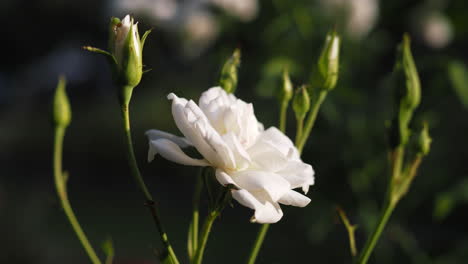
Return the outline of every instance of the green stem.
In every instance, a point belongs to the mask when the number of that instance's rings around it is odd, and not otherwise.
[[[369,237],[361,254],[358,261],[359,264],[366,264],[376,245],[393,211],[395,207],[395,204],[394,204],[389,201],[384,204],[386,204],[383,209],[377,225],[374,231],[370,237]]]
[[[193,202],[192,220],[189,232],[188,249],[189,258],[191,261],[198,247],[199,220],[199,206],[201,193],[203,186],[203,174],[204,170],[202,167],[198,176],[196,180]]]
[[[74,231],[93,264],[101,264],[101,263],[80,225],[71,207],[68,197],[66,186],[66,179],[63,173],[62,168],[62,160],[63,140],[65,133],[66,128],[62,126],[58,126],[55,128],[54,151],[54,161],[53,161],[55,185],[57,193],[64,211]]]
[[[303,132],[304,118],[300,118],[298,119],[297,120],[296,134],[295,141],[295,142],[296,147],[299,143],[301,138],[302,138]]]
[[[267,232],[269,228],[270,224],[263,224],[260,229],[257,235],[257,237],[253,246],[249,257],[247,263],[250,264],[254,264],[262,245]]]
[[[279,125],[279,129],[284,133],[286,129],[287,117],[287,112],[288,104],[287,102],[283,102],[280,104],[280,108]]]
[[[201,264],[208,239],[212,226],[215,220],[218,216],[220,212],[218,210],[214,210],[209,213],[209,214],[206,219],[202,229],[199,243],[193,262],[195,264]]]
[[[308,117],[306,121],[305,128],[302,134],[302,136],[298,142],[297,146],[299,153],[301,153],[314,125],[318,112],[321,106],[321,105],[326,97],[327,93],[326,91],[320,91],[316,98],[311,101],[312,105]]]
[[[135,157],[133,145],[131,135],[130,120],[129,115],[129,107],[128,103],[122,103],[121,110],[122,112],[123,122],[126,138],[127,152],[127,156],[131,172],[138,186],[144,195],[146,202],[145,204],[149,210],[152,216],[156,226],[160,234],[161,239],[171,258],[173,264],[178,264],[179,262],[172,247],[170,243],[167,235],[162,224],[154,201],[146,186],[146,185],[140,173],[137,162]]]
[[[357,254],[357,250],[355,240],[355,231],[357,227],[356,225],[351,224],[345,213],[342,209],[338,207],[337,210],[340,217],[347,231],[351,255],[354,258]]]
[[[361,264],[366,264],[376,245],[380,237],[383,230],[399,200],[401,197],[397,191],[396,192],[395,186],[399,185],[399,181],[401,181],[401,174],[402,166],[404,158],[404,146],[400,145],[391,153],[391,176],[386,199],[382,212],[377,225],[372,234],[367,240],[363,250],[359,258],[358,263]]]

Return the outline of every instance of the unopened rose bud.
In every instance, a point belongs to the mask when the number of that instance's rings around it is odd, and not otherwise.
[[[65,90],[66,82],[65,77],[61,76],[57,85],[53,101],[53,116],[54,122],[56,126],[66,127],[70,124],[71,120],[71,111],[69,101]]]
[[[396,146],[399,145],[404,145],[408,142],[410,135],[410,131],[408,127],[415,109],[416,109],[420,102],[421,95],[420,82],[418,74],[411,51],[409,36],[404,35],[402,43],[399,45],[397,53],[397,58],[393,75],[393,80],[396,87],[395,104],[395,108],[397,111],[392,126],[392,145]]]
[[[293,100],[293,109],[298,120],[303,120],[305,117],[310,108],[310,98],[305,85],[303,85],[297,89]]]
[[[315,70],[312,76],[312,86],[324,90],[331,90],[335,88],[338,79],[339,69],[340,38],[336,32],[333,31],[327,34],[326,39]]]
[[[241,54],[239,49],[236,49],[232,55],[225,63],[222,68],[220,76],[219,85],[228,93],[234,93],[237,86],[238,79],[237,74],[238,68],[240,65],[240,60]]]
[[[151,30],[146,31],[141,40],[139,36],[137,23],[134,23],[133,18],[128,15],[122,20],[116,17],[111,18],[109,33],[109,51],[102,50],[94,47],[88,46],[82,47],[86,50],[106,56],[111,65],[114,81],[120,90],[119,96],[121,97],[122,103],[129,103],[133,88],[139,84],[143,73],[142,52],[145,40]]]
[[[284,71],[283,69],[282,80],[282,84],[280,89],[278,89],[277,96],[280,105],[284,104],[288,104],[288,103],[291,99],[293,95],[293,85],[290,79],[288,71],[285,69]]]
[[[405,34],[402,43],[399,45],[397,53],[397,59],[394,71],[394,74],[397,87],[397,99],[399,104],[403,107],[409,110],[413,110],[419,105],[421,96],[420,84],[420,80],[418,74],[411,51],[410,42],[409,36]]]
[[[134,87],[139,84],[143,72],[141,40],[139,36],[137,23],[133,23],[133,19],[128,15],[121,21],[117,18],[112,18],[110,25],[110,38],[109,49],[116,61],[116,70],[115,81],[120,85]]]

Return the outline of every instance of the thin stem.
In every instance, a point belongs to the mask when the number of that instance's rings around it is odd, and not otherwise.
[[[215,220],[218,216],[220,212],[218,210],[214,210],[209,213],[209,214],[206,219],[202,229],[198,248],[197,248],[195,256],[193,262],[195,264],[201,264],[208,239],[212,226]]]
[[[247,264],[254,264],[262,245],[267,232],[269,228],[270,224],[263,224],[260,229],[257,235],[257,237],[253,246],[249,257],[247,261]]]
[[[359,264],[366,264],[376,245],[393,211],[395,207],[395,204],[394,204],[389,201],[387,202],[386,202],[381,214],[377,225],[371,236],[369,237],[361,254],[358,261]]]
[[[127,155],[128,162],[131,169],[131,173],[135,180],[138,186],[144,195],[145,199],[148,201],[153,201],[153,199],[147,188],[145,183],[140,173],[135,156],[134,151],[131,134],[130,122],[129,113],[129,107],[126,103],[121,107],[123,120],[124,129],[126,137]]]
[[[297,146],[299,144],[300,140],[301,139],[303,134],[304,118],[300,118],[298,119],[297,120],[296,134],[295,141],[295,145]]]
[[[198,176],[196,180],[194,195],[193,200],[192,221],[190,225],[188,244],[188,249],[189,259],[193,260],[192,259],[198,247],[199,220],[199,206],[201,193],[203,186],[203,174],[204,170],[202,167]]]
[[[79,223],[71,207],[68,197],[66,186],[66,179],[63,173],[62,168],[62,160],[63,140],[65,133],[66,128],[62,126],[58,126],[55,128],[54,151],[54,157],[53,161],[55,185],[57,193],[64,211],[74,231],[93,264],[102,264],[86,236]]]
[[[359,258],[358,263],[361,264],[366,264],[375,247],[386,224],[398,202],[401,197],[394,187],[398,186],[401,179],[401,174],[404,157],[404,146],[400,145],[391,153],[391,177],[387,193],[386,201],[385,201],[383,209],[377,225],[372,234],[367,240],[363,250]]]
[[[321,105],[326,97],[327,92],[325,91],[320,91],[316,99],[312,100],[311,103],[312,103],[310,112],[306,121],[305,128],[302,134],[302,136],[297,145],[297,146],[299,153],[301,153],[314,125],[318,112],[321,106]]]
[[[355,257],[357,254],[357,252],[355,240],[355,231],[357,227],[356,225],[352,225],[347,217],[345,212],[340,208],[338,206],[337,210],[340,217],[347,231],[348,235],[350,250],[352,257]]]
[[[284,133],[286,129],[287,117],[287,112],[288,104],[287,102],[283,102],[280,104],[280,108],[279,125],[279,129]]]
[[[133,145],[131,135],[130,120],[129,115],[129,106],[127,103],[123,103],[121,107],[124,129],[126,137],[127,152],[127,156],[131,172],[138,186],[144,195],[146,201],[145,205],[149,210],[152,216],[156,226],[160,234],[161,240],[164,245],[168,251],[169,255],[172,260],[173,264],[178,264],[179,262],[172,247],[170,243],[167,235],[162,224],[154,201],[146,186],[146,185],[140,173],[137,162],[135,157]]]

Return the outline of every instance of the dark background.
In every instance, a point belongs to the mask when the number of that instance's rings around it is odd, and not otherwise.
[[[148,185],[159,205],[162,217],[177,253],[185,264],[186,235],[191,212],[191,198],[196,170],[166,161],[159,157],[151,164],[146,163],[147,142],[143,132],[152,128],[178,133],[170,113],[170,105],[165,96],[170,92],[197,100],[201,92],[216,84],[220,67],[236,46],[243,52],[236,95],[248,102],[254,102],[257,118],[267,126],[277,125],[277,104],[273,94],[280,84],[279,78],[282,67],[289,67],[295,85],[307,82],[317,59],[326,32],[334,26],[343,36],[339,83],[325,101],[303,156],[304,161],[313,165],[316,172],[316,183],[308,194],[312,201],[305,209],[283,206],[285,216],[279,223],[272,225],[257,263],[350,263],[346,231],[335,214],[336,205],[343,207],[353,223],[358,224],[357,245],[361,248],[378,215],[388,179],[386,122],[392,118],[392,91],[389,76],[394,64],[396,46],[405,31],[412,35],[412,49],[422,82],[422,102],[415,115],[414,126],[423,120],[428,120],[433,141],[431,153],[424,161],[410,192],[396,210],[371,259],[371,263],[465,263],[468,259],[467,215],[468,205],[468,121],[468,72],[465,65],[468,28],[467,8],[464,0],[440,1],[309,0],[241,1],[259,6],[239,12],[209,2],[192,0],[104,1],[0,0],[0,263],[87,263],[87,258],[60,208],[53,185],[52,166],[52,150],[51,99],[60,73],[68,78],[67,88],[73,111],[73,121],[67,132],[64,149],[64,168],[70,172],[69,193],[72,206],[95,248],[99,249],[103,241],[111,236],[116,252],[115,263],[157,263],[153,248],[160,248],[159,239],[141,196],[129,175],[117,101],[105,58],[81,50],[82,45],[91,45],[106,49],[108,17],[133,13],[142,31],[153,27],[144,51],[144,65],[150,69],[134,92],[131,110],[133,134],[137,157]],[[234,208],[227,208],[215,225],[206,250],[206,263],[244,263],[259,226],[248,222],[252,211],[234,202]],[[294,135],[294,118],[290,111],[288,135]]]

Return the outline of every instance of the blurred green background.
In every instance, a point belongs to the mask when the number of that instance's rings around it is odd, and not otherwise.
[[[52,150],[51,99],[59,74],[66,75],[74,118],[65,138],[64,168],[70,172],[69,195],[78,218],[96,248],[110,236],[115,243],[116,263],[157,263],[153,248],[160,248],[159,238],[128,171],[118,106],[108,67],[104,58],[81,50],[82,45],[91,45],[106,49],[108,17],[132,13],[139,22],[140,30],[155,29],[147,40],[144,55],[145,66],[150,69],[134,93],[132,104],[132,126],[137,156],[148,184],[161,210],[162,217],[176,250],[186,264],[186,234],[190,217],[192,191],[196,170],[157,158],[151,165],[146,163],[147,142],[143,132],[152,128],[178,133],[170,114],[170,106],[165,97],[169,92],[197,100],[201,92],[216,84],[220,66],[237,46],[243,51],[237,96],[254,104],[257,117],[267,127],[277,124],[277,104],[273,94],[278,87],[281,69],[289,67],[295,85],[307,82],[317,59],[326,32],[334,27],[343,35],[339,82],[324,104],[303,156],[304,161],[313,165],[316,172],[316,183],[308,194],[313,201],[304,209],[283,206],[285,217],[271,228],[257,263],[350,263],[347,235],[336,214],[336,205],[343,207],[352,222],[358,225],[357,244],[361,248],[378,215],[388,180],[386,122],[391,119],[392,93],[389,78],[394,63],[396,46],[405,31],[412,35],[412,47],[422,84],[422,103],[416,112],[414,125],[423,120],[429,121],[433,143],[431,153],[424,161],[410,192],[396,210],[371,259],[371,263],[467,263],[468,259],[468,178],[468,70],[466,65],[468,38],[468,9],[464,0],[389,1],[367,0],[184,0],[130,0],[102,1],[0,0],[1,41],[0,85],[0,263],[87,263],[87,258],[64,216],[54,190],[52,172]],[[259,226],[248,222],[252,211],[234,202],[234,208],[227,208],[215,225],[206,252],[206,263],[244,263]],[[294,135],[294,118],[290,111],[288,130],[290,136]]]

